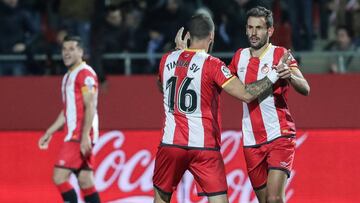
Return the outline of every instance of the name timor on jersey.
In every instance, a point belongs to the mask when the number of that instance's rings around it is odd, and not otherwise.
[[[219,150],[221,141],[220,133],[219,108],[219,95],[221,91],[221,86],[225,84],[233,76],[230,71],[223,62],[216,58],[209,55],[204,51],[198,50],[182,50],[169,53],[163,56],[160,63],[159,72],[159,79],[162,84],[163,96],[163,101],[165,112],[165,119],[163,133],[162,144],[169,145],[192,148],[213,149]]]
[[[267,97],[258,99],[248,104],[243,102],[243,112],[242,127],[244,143],[244,146],[251,146],[265,143],[275,139],[283,135],[295,135],[296,131],[294,121],[291,117],[287,103],[287,94],[289,87],[289,83],[285,80],[279,79],[273,86],[272,92],[269,93]],[[229,67],[232,71],[236,73],[240,80],[245,84],[250,84],[265,77],[272,67],[278,64],[287,49],[280,47],[274,46],[270,44],[260,57],[252,57],[249,48],[243,49],[239,49],[234,56]],[[297,67],[297,62],[292,56],[290,64],[291,67]]]
[[[84,62],[81,63],[81,64],[66,73],[63,78],[61,87],[64,113],[65,117],[65,133],[66,135],[64,141],[80,141],[84,119],[84,105],[82,93],[84,91],[96,91],[96,101],[95,106],[97,106],[98,88],[98,82],[96,74],[93,69]],[[97,110],[95,114],[90,135],[94,144],[97,140],[99,135],[98,122],[99,124]]]

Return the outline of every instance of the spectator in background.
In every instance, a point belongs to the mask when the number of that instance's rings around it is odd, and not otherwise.
[[[0,0],[0,40],[0,54],[25,54],[27,51],[29,46],[34,40],[36,36],[36,25],[33,23],[29,13],[25,10],[18,7],[18,0]],[[0,75],[22,75],[26,73],[26,68],[23,62],[17,61],[0,61]]]
[[[313,21],[312,14],[313,4],[312,0],[289,0],[288,3],[288,9],[287,9],[292,30],[292,39],[293,49],[297,51],[309,51],[313,49]]]
[[[125,41],[125,51],[133,53],[142,53],[146,52],[149,39],[148,29],[143,25],[145,24],[143,20],[144,17],[142,12],[138,9],[130,6],[131,7],[125,7],[126,11],[125,16],[125,22],[127,37]],[[147,60],[138,59],[132,61],[131,67],[134,74],[146,73],[146,69],[149,65]]]
[[[340,52],[353,51],[357,51],[359,47],[359,44],[354,41],[353,38],[353,34],[351,30],[346,26],[338,26],[336,29],[336,40],[331,41],[324,49],[326,51],[335,51]],[[352,62],[353,60],[353,56],[345,56],[340,53],[337,57],[333,57],[329,58],[330,65],[330,72],[335,73],[344,73],[348,71],[351,67]]]
[[[110,5],[106,7],[105,16],[101,24],[95,32],[97,32],[95,42],[94,40],[93,49],[94,56],[92,56],[96,65],[98,72],[105,74],[115,74],[124,73],[123,62],[118,59],[110,60],[109,59],[103,60],[102,55],[106,53],[121,53],[125,50],[126,40],[127,42],[126,29],[124,23],[123,13],[119,6]]]
[[[351,26],[354,32],[354,36],[357,38],[360,38],[360,23],[358,22],[360,18],[360,0],[349,0],[347,4],[346,3],[346,8],[347,12],[349,12],[351,16]]]
[[[147,46],[147,50],[149,62],[148,68],[145,72],[151,73],[155,73],[157,68],[158,61],[153,54],[166,52],[170,50],[174,47],[173,37],[178,29],[182,26],[186,24],[194,12],[194,8],[190,6],[191,4],[185,6],[184,2],[181,0],[166,0],[161,7],[150,12],[148,18],[147,16],[149,27],[148,25],[149,33],[149,41]]]
[[[54,0],[58,2],[58,12],[59,18],[58,37],[58,41],[62,41],[65,36],[69,34],[76,35],[80,36],[84,42],[85,50],[88,51],[90,50],[90,42],[91,20],[91,16],[93,15],[94,11],[95,0]]]

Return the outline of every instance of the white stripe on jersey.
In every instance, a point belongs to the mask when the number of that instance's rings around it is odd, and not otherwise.
[[[174,116],[171,111],[170,113],[168,108],[169,104],[169,99],[168,95],[170,94],[167,92],[171,90],[171,88],[166,88],[167,85],[166,82],[169,78],[175,75],[175,72],[176,68],[173,68],[169,70],[165,67],[164,66],[162,82],[163,81],[162,87],[163,89],[164,100],[163,100],[165,112],[165,121],[164,134],[162,139],[162,143],[169,144],[173,144],[174,137],[176,124]],[[167,64],[174,61],[177,61],[180,55],[183,51],[179,50],[181,51],[177,51],[173,52],[167,56],[165,64]]]
[[[259,104],[261,110],[261,114],[263,119],[265,128],[267,135],[267,141],[268,141],[272,140],[280,135],[281,135],[280,125],[278,115],[276,110],[275,101],[273,96],[271,93],[271,95],[267,97],[260,103]],[[270,45],[271,46],[264,56],[260,61],[258,75],[257,81],[263,78],[267,75],[263,73],[262,74],[261,67],[263,67],[266,63],[270,69],[273,63],[275,47]]]
[[[244,136],[244,143],[256,143],[255,137],[252,130],[252,125],[249,112],[247,103],[243,102],[243,114],[242,125],[242,129]],[[245,85],[245,78],[247,71],[249,60],[251,56],[250,50],[248,48],[241,51],[241,53],[240,58],[238,63],[237,72],[239,78]]]
[[[62,81],[61,90],[62,98],[62,102],[65,103],[65,92],[66,82],[69,76],[69,73],[66,73],[63,78]]]
[[[187,120],[188,118],[189,137],[188,142],[188,146],[193,147],[204,147],[204,129],[202,121],[201,103],[201,99],[200,96],[202,95],[197,95],[198,97],[197,102],[197,106],[196,111],[190,114],[186,114]],[[188,69],[187,73],[187,77],[192,78],[194,78],[190,84],[189,89],[193,89],[196,93],[201,93],[201,81],[203,70],[203,65],[208,56],[209,55],[204,52],[197,52],[193,57],[190,63],[189,62],[189,67],[193,67],[191,66],[196,63],[197,67],[200,67],[200,70],[195,72],[189,69]]]
[[[76,77],[81,68],[77,68],[73,71],[69,73],[69,77],[67,81],[65,86],[66,90],[66,97],[65,95],[66,103],[66,122],[68,130],[68,132],[66,136],[65,137],[64,141],[69,141],[71,138],[75,129],[76,129],[77,113],[76,109],[75,84]]]

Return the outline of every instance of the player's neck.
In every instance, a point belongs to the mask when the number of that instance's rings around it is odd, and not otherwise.
[[[250,52],[252,57],[254,57],[261,58],[266,52],[271,45],[271,43],[267,42],[269,43],[267,43],[262,47],[261,48],[256,50],[252,48],[250,48]]]
[[[68,68],[69,71],[72,71],[76,68],[82,63],[84,62],[81,60],[79,61],[78,61],[69,67]]]
[[[191,43],[191,45],[189,47],[190,50],[205,50],[203,51],[208,52],[208,42],[202,41],[198,41],[194,43]]]

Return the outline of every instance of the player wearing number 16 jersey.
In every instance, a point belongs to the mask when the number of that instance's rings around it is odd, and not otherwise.
[[[220,133],[221,128],[219,110],[220,94],[222,89],[241,100],[249,102],[271,87],[278,78],[275,70],[270,71],[268,76],[246,88],[238,78],[234,76],[221,60],[208,54],[214,38],[214,25],[212,20],[208,15],[200,14],[192,17],[189,28],[190,39],[191,43],[190,49],[180,50],[165,54],[161,60],[159,70],[159,78],[160,88],[164,96],[163,100],[165,112],[165,119],[163,133],[163,137],[156,156],[154,176],[153,180],[155,191],[155,202],[170,202],[171,195],[186,170],[190,171],[198,184],[198,190],[200,195],[208,196],[209,202],[227,202],[227,186],[223,159],[219,150],[221,142]]]

